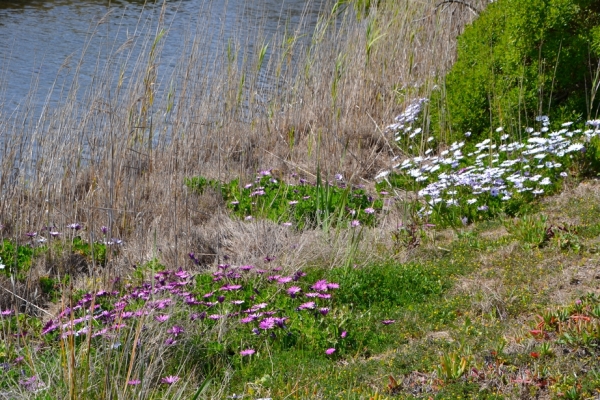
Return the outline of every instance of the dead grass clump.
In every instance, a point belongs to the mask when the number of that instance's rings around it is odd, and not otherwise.
[[[480,276],[475,277],[463,278],[457,280],[455,287],[451,290],[453,295],[464,296],[468,296],[471,300],[471,306],[476,315],[485,316],[490,316],[504,321],[507,317],[506,295],[508,295],[507,291],[501,279],[485,279]]]
[[[555,224],[579,225],[597,221],[592,217],[597,213],[600,202],[600,181],[594,180],[582,182],[574,187],[568,187],[559,194],[555,196],[549,197],[543,200],[544,213],[548,215],[549,221]]]

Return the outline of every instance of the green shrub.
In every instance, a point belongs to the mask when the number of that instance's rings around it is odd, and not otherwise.
[[[31,266],[34,255],[34,250],[31,246],[25,245],[19,245],[8,239],[5,239],[0,245],[0,263],[5,266],[0,269],[0,271],[8,276],[15,273],[18,279],[24,279],[26,275],[25,275]]]
[[[499,126],[518,129],[525,125],[532,126],[537,115],[548,115],[551,121],[564,121],[585,118],[593,118],[598,106],[597,98],[590,104],[592,82],[595,81],[600,51],[600,2],[591,0],[500,0],[489,5],[477,20],[465,29],[458,42],[458,59],[446,78],[445,90],[436,92],[432,97],[432,120],[434,129],[450,130],[452,135],[461,136],[467,131],[472,131],[475,138]]]

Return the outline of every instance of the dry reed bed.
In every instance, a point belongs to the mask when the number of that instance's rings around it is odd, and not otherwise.
[[[224,205],[217,198],[190,193],[183,185],[184,177],[198,175],[225,180],[235,177],[250,179],[258,169],[278,168],[284,176],[293,172],[311,179],[319,167],[326,176],[341,172],[355,183],[367,183],[398,152],[382,128],[413,98],[427,95],[454,60],[456,36],[476,16],[462,4],[409,0],[384,4],[361,20],[350,10],[339,13],[324,12],[310,41],[301,41],[302,25],[290,34],[270,39],[271,57],[262,61],[260,55],[246,52],[244,39],[223,43],[221,51],[207,57],[203,37],[211,37],[198,26],[196,36],[190,37],[171,76],[161,76],[161,28],[168,32],[168,24],[161,13],[158,31],[137,27],[144,35],[124,43],[113,43],[113,56],[98,65],[91,87],[80,88],[77,67],[70,87],[54,87],[64,95],[58,109],[45,108],[40,117],[35,117],[35,86],[17,110],[0,109],[0,127],[3,135],[0,213],[4,237],[24,242],[26,232],[52,225],[65,230],[68,223],[81,222],[86,240],[100,240],[99,227],[108,226],[109,236],[123,239],[125,243],[119,257],[110,260],[108,269],[88,272],[103,276],[127,274],[131,267],[157,255],[171,266],[186,264],[189,250],[205,255],[207,265],[227,255],[236,262],[249,262],[272,254],[294,266],[316,261],[333,266],[347,250],[347,241],[339,240],[333,244],[322,232],[292,232],[268,222],[245,223],[227,218]],[[39,262],[27,282],[12,287],[19,295],[33,302],[40,301],[35,277],[50,273],[47,263]],[[260,76],[272,76],[268,90],[260,84]],[[128,77],[118,75],[125,62],[132,72]],[[386,235],[372,232],[367,240],[379,240]],[[473,6],[482,9],[488,1],[472,1]],[[169,82],[179,82],[173,91]]]

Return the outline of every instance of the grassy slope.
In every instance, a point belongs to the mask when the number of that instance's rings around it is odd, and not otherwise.
[[[214,194],[197,195],[182,189],[184,178],[199,174],[214,177],[254,175],[256,168],[276,168],[311,179],[318,166],[363,183],[388,167],[395,151],[381,132],[372,127],[388,122],[398,103],[428,92],[432,75],[439,76],[453,60],[453,38],[473,16],[464,12],[460,21],[452,17],[452,10],[414,2],[409,10],[395,9],[369,25],[351,22],[314,47],[304,69],[311,79],[292,77],[300,100],[292,108],[287,99],[274,99],[270,108],[285,112],[259,117],[248,127],[237,114],[199,95],[177,111],[174,123],[185,138],[183,151],[176,144],[146,155],[147,139],[117,138],[90,149],[100,164],[81,171],[68,168],[82,162],[75,154],[57,170],[54,155],[66,153],[51,134],[40,146],[47,156],[39,159],[35,175],[10,178],[13,189],[2,202],[3,235],[27,246],[26,232],[39,231],[51,222],[62,227],[62,242],[28,260],[28,275],[15,282],[5,269],[0,305],[14,314],[3,316],[0,355],[6,373],[0,380],[0,398],[193,398],[222,398],[242,393],[248,398],[485,398],[597,397],[600,373],[593,363],[598,360],[599,321],[596,313],[599,281],[596,265],[600,225],[598,187],[596,181],[582,182],[545,201],[532,217],[548,215],[547,226],[566,228],[539,246],[529,247],[505,229],[517,220],[481,222],[456,230],[417,229],[414,237],[398,235],[397,224],[407,216],[393,207],[375,228],[363,228],[361,241],[354,240],[357,230],[309,230],[297,232],[261,219],[248,224],[229,217]],[[284,275],[304,270],[303,290],[321,278],[341,285],[328,303],[329,315],[301,314],[283,289],[260,279],[248,280],[241,294],[246,301],[273,301],[281,315],[291,316],[294,344],[283,337],[250,336],[225,322],[192,323],[190,309],[176,301],[168,327],[156,319],[158,312],[103,341],[40,336],[43,325],[86,291],[127,291],[127,284],[138,285],[160,269],[186,265],[194,274],[209,266],[212,273],[226,254],[234,265],[250,263],[272,270],[273,266],[261,260],[273,254]],[[130,105],[146,91],[143,59],[137,86],[109,106],[119,131],[131,132]],[[86,242],[99,240],[102,225],[108,226],[108,235],[122,237],[127,245],[101,259]],[[84,131],[70,102],[55,116],[47,116],[46,124],[62,121],[73,132]],[[214,86],[224,97],[237,94],[240,71],[233,71]],[[164,346],[173,324],[181,325],[186,333],[176,346]],[[191,290],[200,296],[213,285],[211,276],[200,274]],[[66,224],[81,220],[83,241],[75,247]],[[197,110],[222,118],[220,124],[187,124],[197,119]],[[248,358],[239,357],[239,349],[254,345],[258,353]],[[106,126],[94,110],[79,110],[100,126]],[[178,374],[182,379],[173,385],[159,383],[162,377]],[[193,266],[186,253],[195,251],[201,267]],[[140,385],[126,385],[133,376],[146,378]],[[111,132],[102,132],[99,137],[116,138]],[[104,308],[114,307],[110,300],[102,300]],[[324,353],[328,347],[337,348],[331,356]],[[329,72],[339,64],[339,75]],[[45,386],[30,380],[35,375]],[[2,168],[13,171],[11,161]],[[221,157],[231,163],[221,167]],[[47,134],[43,127],[34,136]],[[191,87],[202,82],[186,81]]]

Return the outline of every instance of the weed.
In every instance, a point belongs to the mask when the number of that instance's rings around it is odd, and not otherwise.
[[[470,362],[468,357],[462,356],[455,352],[451,352],[442,355],[440,358],[440,363],[437,369],[438,378],[445,382],[457,381],[466,374],[470,366]]]
[[[506,220],[504,224],[508,232],[515,237],[516,240],[524,246],[529,247],[540,247],[548,240],[547,217],[543,215],[536,216],[526,215],[518,219]]]

